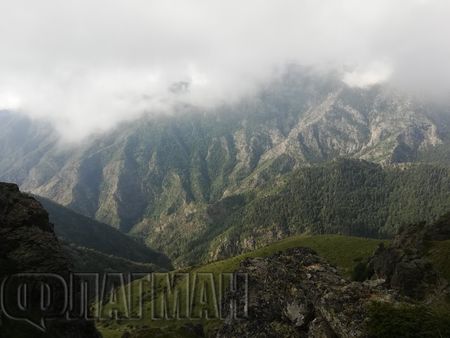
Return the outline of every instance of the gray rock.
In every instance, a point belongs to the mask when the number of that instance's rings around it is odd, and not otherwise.
[[[373,300],[379,299],[396,301],[395,295],[377,286],[373,287],[370,283],[360,283],[347,281],[329,264],[312,250],[307,248],[296,248],[264,258],[252,259],[247,259],[242,262],[239,272],[249,273],[249,300],[248,319],[228,320],[218,332],[218,337],[366,337],[365,328],[365,322],[367,318],[367,305]]]

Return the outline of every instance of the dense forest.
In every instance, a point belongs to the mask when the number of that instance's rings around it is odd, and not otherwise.
[[[283,179],[281,184],[267,187],[257,192],[229,197],[208,208],[212,229],[225,231],[214,241],[216,245],[221,245],[227,255],[229,250],[241,250],[245,247],[259,246],[273,239],[301,233],[323,234],[328,233],[352,235],[377,238],[388,238],[394,235],[401,225],[423,221],[431,222],[441,215],[450,210],[450,169],[445,167],[420,164],[385,168],[376,164],[360,160],[339,159],[330,163],[298,169]]]

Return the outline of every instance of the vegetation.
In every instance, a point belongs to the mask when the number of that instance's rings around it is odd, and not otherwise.
[[[369,276],[369,275],[367,267],[367,263],[362,261],[358,259],[358,263],[354,266],[351,276],[351,278],[352,280],[361,282],[367,280]]]
[[[376,237],[393,235],[400,225],[420,220],[432,221],[447,211],[450,204],[450,170],[446,168],[419,165],[406,170],[397,169],[383,170],[380,166],[368,162],[353,160],[341,160],[328,164],[299,170],[290,177],[284,188],[279,192],[258,198],[251,202],[242,213],[244,217],[241,223],[250,228],[268,226],[275,224],[281,224],[294,233],[309,231],[316,233],[336,233]]]
[[[200,272],[210,272],[217,276],[222,272],[231,272],[236,270],[241,262],[246,258],[266,256],[295,247],[310,247],[334,265],[347,277],[357,280],[364,280],[366,271],[361,268],[380,243],[388,244],[389,241],[338,235],[301,235],[287,238],[253,251],[230,258],[177,271],[182,272],[189,272],[191,276]],[[369,310],[370,316],[368,324],[368,329],[373,337],[449,337],[449,327],[450,309],[448,303],[444,302],[433,307],[407,304],[397,307],[383,303],[373,303]],[[100,323],[98,327],[105,337],[116,337],[118,332],[122,333],[128,330],[139,330],[143,328],[147,334],[149,329],[162,336],[173,337],[182,337],[181,332],[191,325],[189,321],[155,321],[147,318],[139,321],[133,321],[131,327],[128,321],[108,321]],[[450,257],[450,241],[440,241],[430,243],[428,253],[434,266],[441,272],[448,273],[448,257]],[[215,321],[201,321],[206,331],[213,330],[221,322]],[[146,300],[145,307],[150,307],[151,300]],[[154,300],[158,304],[158,299]]]
[[[269,256],[274,253],[297,247],[308,247],[313,249],[321,256],[340,269],[343,274],[349,277],[355,265],[358,261],[369,257],[381,242],[387,243],[387,241],[373,239],[336,235],[321,235],[309,236],[301,235],[287,238],[256,250],[227,259],[207,264],[194,269],[195,271],[222,272],[231,272],[235,270],[243,259],[248,258]]]
[[[387,303],[373,303],[369,310],[368,330],[371,337],[384,338],[400,337],[423,338],[450,337],[450,312],[433,310],[428,307],[420,305],[415,305],[405,304],[399,307],[395,307]]]
[[[215,252],[221,246],[226,249],[224,243],[241,243],[245,239],[251,239],[256,247],[266,244],[268,234],[274,233],[284,236],[303,233],[325,234],[329,233],[351,235],[376,238],[388,238],[394,234],[401,225],[416,223],[423,220],[431,222],[449,210],[450,201],[450,168],[425,165],[414,165],[407,169],[401,168],[384,169],[378,165],[364,161],[343,159],[329,163],[300,169],[283,179],[283,184],[276,189],[272,187],[248,194],[239,200],[227,198],[227,203],[221,202],[208,209],[214,227],[220,227],[223,232],[212,242],[212,246],[209,250]]]
[[[450,239],[445,241],[436,241],[431,244],[428,253],[428,258],[433,262],[433,266],[438,270],[441,275],[449,281],[450,281]]]
[[[232,256],[261,247],[280,238],[306,233],[317,234],[329,233],[378,238],[387,238],[394,234],[400,225],[425,220],[430,222],[447,211],[450,204],[450,168],[420,164],[407,167],[384,169],[380,165],[358,160],[341,159],[336,161],[298,169],[250,192],[232,195],[214,203],[193,204],[192,209],[184,209],[182,196],[173,184],[182,184],[175,175],[167,185],[167,194],[162,194],[160,203],[170,207],[166,212],[160,209],[163,214],[155,221],[166,225],[165,231],[158,231],[156,224],[148,236],[147,244],[169,254],[178,266],[186,266]],[[48,210],[58,236],[77,245],[136,262],[156,264],[168,268],[168,260],[158,253],[149,249],[116,230],[61,207],[45,199],[40,199]],[[136,228],[136,234],[142,234],[147,224],[142,229]]]

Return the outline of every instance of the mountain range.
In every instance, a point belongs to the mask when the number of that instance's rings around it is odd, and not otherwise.
[[[448,209],[449,194],[448,173],[450,135],[448,107],[417,99],[387,86],[363,88],[348,87],[335,74],[320,74],[308,69],[292,66],[282,75],[237,102],[221,104],[213,108],[202,108],[185,105],[177,105],[170,115],[144,115],[139,119],[121,124],[109,132],[96,134],[76,144],[63,144],[62,137],[49,123],[6,111],[0,112],[0,181],[16,182],[23,190],[53,201],[87,217],[109,225],[168,255],[176,265],[192,264],[236,254],[296,233],[340,233],[378,237],[391,237],[400,224],[422,220],[432,221]],[[350,205],[356,207],[349,212],[345,208]]]

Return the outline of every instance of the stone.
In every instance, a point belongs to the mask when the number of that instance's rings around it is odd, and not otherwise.
[[[388,299],[395,303],[396,297],[387,290],[367,283],[351,282],[342,277],[337,270],[309,248],[295,248],[268,257],[252,259],[248,258],[243,261],[238,271],[249,275],[248,298],[248,311],[249,317],[245,319],[237,319],[229,318],[218,331],[217,337],[320,337],[326,338],[337,337],[366,337],[365,324],[367,317],[367,305],[374,299]]]

